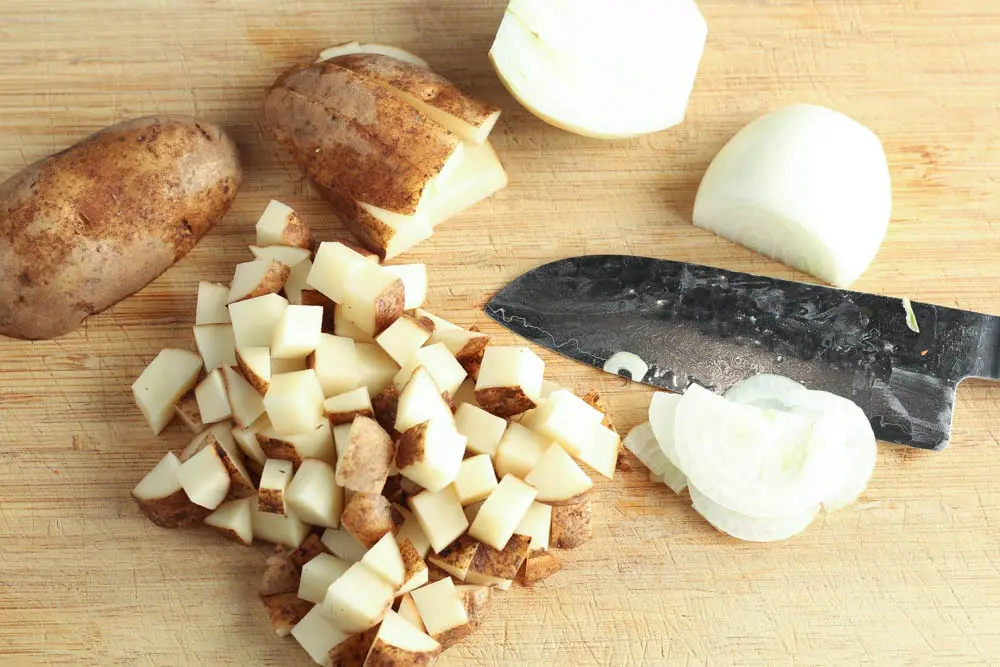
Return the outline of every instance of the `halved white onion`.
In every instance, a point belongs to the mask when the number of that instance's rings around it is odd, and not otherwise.
[[[737,513],[715,502],[693,485],[689,485],[688,489],[692,500],[692,507],[717,530],[742,540],[758,542],[770,542],[786,539],[803,532],[818,515],[819,505],[808,507],[789,515],[774,517],[752,517]]]

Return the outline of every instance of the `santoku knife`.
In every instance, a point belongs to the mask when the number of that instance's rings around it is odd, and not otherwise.
[[[609,360],[636,355],[649,367],[644,376],[633,380],[680,393],[693,381],[719,392],[757,373],[776,373],[853,400],[865,411],[878,439],[928,449],[942,449],[948,444],[957,384],[969,376],[1000,380],[1000,317],[915,302],[911,304],[914,324],[902,299],[757,276],[692,264],[633,256],[598,255],[557,260],[524,274],[499,292],[484,308],[487,314],[505,327],[535,343],[569,357],[616,374],[619,368],[605,367]]]

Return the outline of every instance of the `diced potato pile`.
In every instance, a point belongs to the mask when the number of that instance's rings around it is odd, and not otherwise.
[[[558,571],[561,562],[549,548],[575,548],[591,536],[590,471],[612,478],[621,443],[594,392],[582,398],[543,379],[544,362],[528,348],[490,346],[486,334],[461,328],[421,309],[428,285],[424,265],[383,266],[370,255],[341,242],[322,243],[313,257],[310,231],[288,207],[273,201],[260,220],[254,254],[271,264],[250,274],[238,267],[233,284],[251,274],[256,282],[235,288],[203,282],[199,288],[195,337],[200,355],[172,348],[162,351],[134,384],[135,399],[157,434],[177,415],[196,435],[183,452],[167,454],[132,492],[143,512],[159,526],[180,527],[203,522],[227,538],[249,546],[255,539],[279,545],[267,565],[260,595],[278,635],[292,635],[317,663],[424,665],[469,634],[483,621],[492,591],[508,589],[515,580],[528,587]],[[290,291],[288,284],[298,270],[306,277]]]

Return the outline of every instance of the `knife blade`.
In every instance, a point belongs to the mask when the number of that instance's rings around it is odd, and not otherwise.
[[[1000,317],[917,302],[910,304],[917,325],[911,329],[903,299],[747,274],[693,264],[635,256],[597,255],[558,260],[527,272],[502,289],[485,307],[485,312],[501,325],[539,345],[614,374],[620,369],[604,366],[617,352],[635,354],[649,366],[644,376],[631,379],[679,393],[694,382],[720,392],[757,373],[775,373],[852,400],[864,410],[879,440],[928,449],[943,449],[949,441],[957,385],[968,376],[1000,380]]]

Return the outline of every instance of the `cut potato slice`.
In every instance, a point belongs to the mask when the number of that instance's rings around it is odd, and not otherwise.
[[[367,551],[367,548],[362,544],[351,534],[342,528],[336,529],[331,528],[324,531],[321,540],[324,546],[334,555],[350,563],[354,563],[359,562]]]
[[[313,245],[311,231],[294,210],[282,203],[271,199],[255,226],[257,245],[262,246],[289,246],[311,250]]]
[[[205,370],[210,371],[219,368],[236,365],[235,350],[235,340],[232,324],[210,324],[206,325],[196,325],[193,329],[196,346],[204,362]]]
[[[392,260],[431,236],[433,232],[433,228],[427,215],[421,212],[410,215],[402,215],[368,203],[349,201],[328,192],[327,199],[332,203],[337,214],[360,243],[386,261]]]
[[[297,594],[299,598],[318,604],[322,602],[330,585],[351,567],[351,563],[330,554],[321,553],[304,564],[301,571],[301,576]]]
[[[534,500],[539,491],[509,473],[504,477],[486,500],[469,528],[470,536],[498,550],[503,550]]]
[[[430,549],[430,543],[421,526],[416,518],[410,510],[394,503],[393,508],[397,510],[404,519],[402,526],[396,536],[397,542],[401,545],[406,541],[410,542],[418,555],[425,559]]]
[[[295,247],[287,245],[270,245],[264,246],[252,245],[248,247],[257,260],[270,261],[276,261],[293,269],[301,264],[310,260],[312,254],[310,249],[302,247]]]
[[[375,338],[376,342],[398,365],[403,366],[418,351],[431,336],[432,331],[425,326],[425,322],[404,314],[384,331]]]
[[[411,594],[428,633],[445,647],[453,645],[469,634],[472,629],[462,598],[449,577],[414,590]]]
[[[400,617],[411,624],[416,628],[424,632],[425,628],[415,604],[410,594],[406,593],[399,598],[399,603],[397,612]]]
[[[270,350],[272,358],[302,358],[314,352],[319,344],[322,331],[323,308],[318,306],[289,305],[285,310],[274,328]]]
[[[405,581],[406,575],[406,568],[399,547],[392,532],[385,534],[380,540],[373,545],[363,557],[361,562],[381,577],[395,589],[399,589]]]
[[[269,386],[272,373],[270,351],[268,347],[236,347],[235,352],[236,366],[238,371],[261,396],[266,393]]]
[[[524,479],[536,468],[546,452],[553,443],[547,438],[515,422],[511,422],[503,435],[495,452],[494,457],[497,474],[501,477],[511,474]]]
[[[405,265],[394,265],[386,266],[385,269],[395,274],[402,280],[404,287],[404,310],[409,311],[421,307],[425,302],[428,289],[427,269],[425,264],[409,264]]]
[[[230,304],[229,310],[232,321],[236,343],[238,347],[269,347],[273,338],[274,330],[288,305],[288,300],[275,293],[266,295]]]
[[[374,337],[359,328],[345,316],[343,307],[335,303],[333,313],[333,333],[338,336],[349,338],[353,340],[357,343],[374,343]]]
[[[408,504],[435,553],[439,553],[465,532],[469,525],[456,492],[452,487],[448,486],[436,492],[424,491],[408,499]]]
[[[379,494],[359,493],[354,493],[345,505],[341,517],[342,528],[355,537],[361,544],[370,549],[387,533],[397,534],[402,524],[404,518],[393,509],[389,501]]]
[[[441,391],[429,372],[422,367],[418,367],[413,373],[401,393],[397,405],[395,430],[402,433],[419,424],[429,421],[453,425],[454,418],[450,408],[441,396]]]
[[[532,351],[526,347],[489,346],[485,351],[476,386],[476,399],[485,410],[503,418],[511,417],[536,407],[540,398],[541,386],[545,366],[543,361]]]
[[[374,411],[367,387],[362,386],[342,394],[332,396],[324,401],[324,411],[332,426],[352,423],[356,417],[374,418]]]
[[[323,460],[308,458],[302,462],[284,493],[285,503],[304,521],[312,525],[336,529],[340,524],[340,517],[344,503],[343,489],[336,484],[334,468]]]
[[[521,424],[561,444],[566,451],[574,456],[578,456],[586,448],[591,448],[595,431],[600,425],[605,416],[568,390],[558,390],[553,392],[529,415],[522,418]],[[597,452],[589,452],[591,457],[600,459],[600,446]]]
[[[279,292],[283,287],[290,273],[290,267],[275,261],[265,260],[255,260],[237,265],[228,299],[230,305],[237,302]]]
[[[264,397],[264,404],[274,432],[280,435],[292,435],[312,432],[320,421],[324,421],[323,409],[324,393],[317,374],[312,370],[273,375],[269,387]]]
[[[167,528],[188,527],[204,519],[209,511],[191,501],[183,489],[178,473],[183,464],[174,453],[170,452],[148,473],[132,491],[132,495],[137,502],[141,511],[156,525]]]
[[[394,46],[376,43],[360,43],[353,41],[329,47],[321,52],[316,61],[321,62],[344,55],[359,53],[371,53],[384,55],[425,68],[430,69],[429,65],[426,61],[403,49]]]
[[[338,645],[346,641],[350,636],[338,628],[331,620],[327,618],[321,605],[317,604],[291,629],[290,633],[316,664],[321,665],[327,664],[328,653]]]
[[[427,559],[429,563],[437,566],[459,581],[464,581],[475,556],[479,543],[467,535],[463,535],[438,553],[429,555]]]
[[[240,428],[248,428],[264,414],[265,410],[262,396],[234,369],[229,366],[222,368],[226,391],[233,419]]]
[[[561,563],[557,556],[552,552],[540,550],[532,550],[529,554],[525,561],[521,582],[526,586],[531,586],[540,581],[550,576],[561,569]]]
[[[487,454],[482,454],[467,458],[461,462],[459,472],[453,483],[455,490],[463,507],[486,499],[497,486],[498,482],[491,457]]]
[[[195,395],[203,421],[208,425],[226,420],[233,416],[227,393],[225,381],[221,369],[217,368],[207,375],[195,388]]]
[[[350,338],[326,334],[322,334],[319,338],[314,353],[308,357],[308,364],[316,373],[320,381],[324,396],[333,396],[347,392],[360,386],[363,379],[361,361],[354,341]]]
[[[428,566],[417,549],[409,539],[400,539],[400,535],[395,536],[404,565],[404,581],[397,591],[397,597],[425,585],[428,581]]]
[[[375,396],[391,384],[399,369],[398,365],[376,344],[356,343],[356,351],[358,356],[361,379],[360,383],[368,388],[370,395]]]
[[[211,510],[216,509],[226,498],[230,485],[230,475],[219,453],[215,447],[206,447],[182,463],[177,472],[177,477],[184,491],[192,502]]]
[[[432,227],[437,226],[508,186],[508,178],[505,170],[490,142],[485,141],[480,145],[467,142],[460,159],[451,171],[434,182],[434,190],[426,202],[422,201],[419,210],[427,216]]]
[[[599,423],[593,430],[589,442],[585,442],[575,457],[580,461],[588,465],[594,470],[609,479],[613,479],[618,459],[621,442],[620,436],[614,431]]]
[[[312,458],[318,459],[332,464],[336,457],[335,447],[332,430],[328,421],[324,419],[310,431],[290,436],[277,434],[269,423],[257,433],[257,440],[261,450],[270,458],[287,460],[292,462],[295,469],[299,467],[305,459]]]
[[[552,521],[550,542],[552,546],[565,549],[572,549],[590,540],[592,536],[591,514],[592,510],[590,498],[586,496],[582,501],[574,504],[554,506],[552,510]]]
[[[175,416],[174,407],[185,393],[194,388],[204,363],[199,355],[185,350],[166,348],[147,366],[133,384],[132,389],[135,401],[155,434],[159,435]]]
[[[485,544],[479,544],[474,558],[467,574],[481,575],[488,578],[503,580],[512,580],[518,573],[530,550],[531,537],[514,533],[508,541],[504,549],[500,550],[495,549]]]
[[[359,73],[378,83],[429,118],[467,141],[477,144],[485,142],[500,115],[500,110],[465,94],[449,81],[425,67],[380,53],[354,53],[331,58],[337,65]]]
[[[553,443],[545,451],[538,463],[523,480],[538,490],[537,500],[541,502],[562,503],[570,502],[575,498],[589,491],[593,485],[592,480],[565,451],[559,444]]]
[[[363,632],[378,623],[390,609],[395,593],[393,587],[380,576],[362,563],[355,563],[340,577],[331,584],[322,603],[323,610],[334,625],[344,632],[351,633]]]
[[[220,534],[228,539],[247,546],[251,545],[253,540],[252,521],[252,496],[241,499],[226,501],[213,512],[205,518],[204,523]]]
[[[530,547],[531,551],[548,549],[549,544],[552,512],[552,507],[543,503],[533,502],[518,525],[515,529],[515,534],[528,536],[531,538]]]
[[[402,390],[408,383],[415,369],[422,366],[431,376],[441,392],[446,392],[450,395],[454,395],[468,374],[443,343],[439,343],[426,346],[417,350],[393,378],[393,382],[398,389]]]
[[[365,416],[357,416],[350,425],[346,445],[338,450],[338,461],[336,471],[336,480],[339,485],[357,492],[372,494],[378,494],[382,492],[396,452],[395,444],[382,427],[374,420]]]
[[[430,491],[437,491],[452,483],[459,474],[466,443],[465,437],[455,431],[453,423],[442,419],[434,419],[416,425],[406,430],[399,439],[395,457],[395,464],[400,474]]]
[[[265,463],[262,474],[258,494],[258,511],[276,514],[285,514],[285,493],[293,475],[293,467],[290,461],[275,459],[268,459]]]
[[[311,527],[300,519],[291,509],[286,507],[284,515],[258,511],[256,499],[251,502],[253,533],[255,537],[266,541],[296,549],[301,546],[310,533]]]
[[[203,432],[207,426],[202,418],[197,402],[197,398],[193,390],[189,390],[181,398],[176,405],[174,409],[176,415],[193,433],[197,434]]]
[[[507,428],[506,420],[491,414],[474,405],[467,403],[460,403],[455,414],[455,421],[458,432],[467,437],[467,449],[471,452],[479,454],[495,455]]]
[[[195,325],[214,324],[226,324],[231,322],[227,307],[230,288],[224,284],[200,280],[198,289]]]
[[[422,667],[432,665],[442,650],[442,646],[434,639],[390,609],[383,619],[373,643],[364,663],[370,667],[407,665],[409,667]]]

